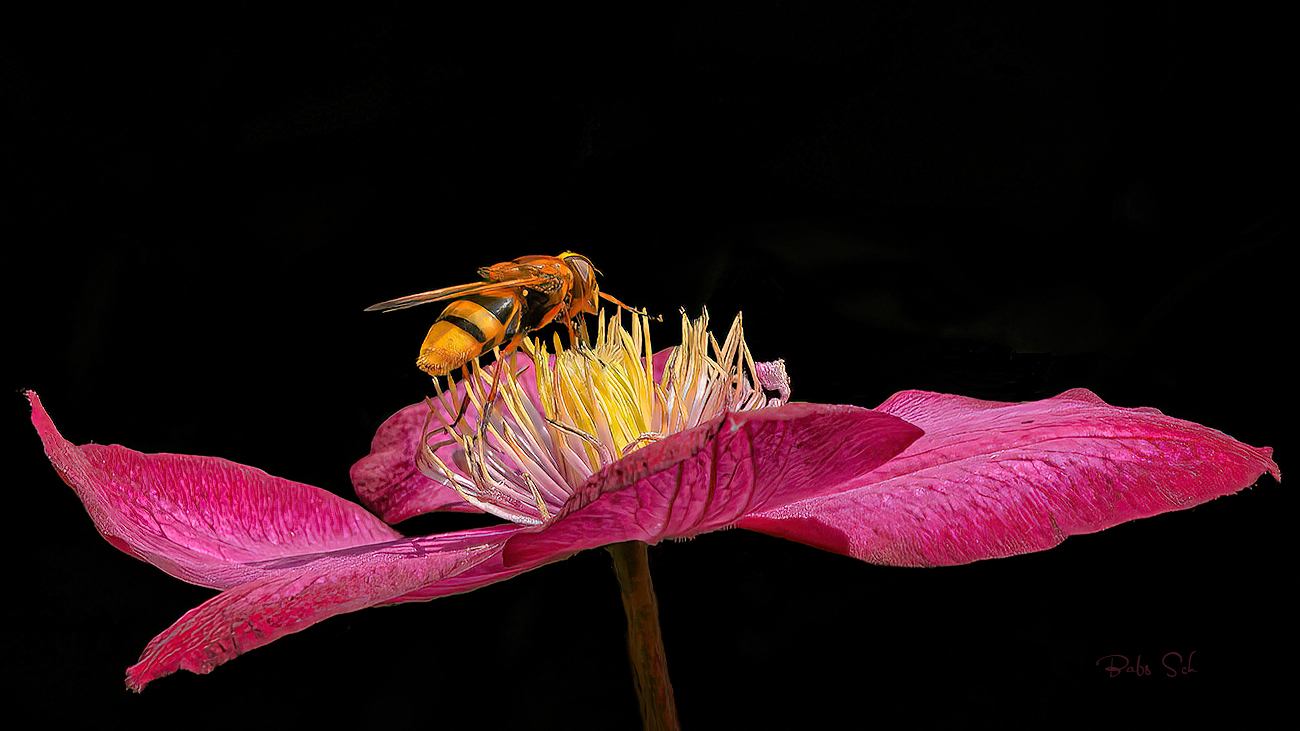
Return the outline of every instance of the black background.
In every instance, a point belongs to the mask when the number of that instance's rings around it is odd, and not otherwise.
[[[777,3],[461,12],[395,2],[363,11],[273,12],[225,4],[139,15],[103,10],[7,19],[1,57],[6,113],[6,285],[12,425],[25,423],[20,388],[35,388],[68,439],[225,457],[350,496],[347,471],[384,417],[427,392],[413,357],[435,310],[363,315],[363,306],[401,294],[473,280],[475,267],[529,253],[583,252],[602,269],[607,292],[670,318],[654,332],[660,347],[671,344],[677,309],[707,306],[719,330],[741,309],[756,358],[786,358],[797,400],[875,405],[897,389],[922,388],[1004,400],[1034,399],[1084,385],[1118,406],[1155,406],[1287,455],[1291,318],[1280,315],[1295,240],[1296,94],[1289,37],[1279,20],[1205,2],[1104,10],[1090,4],[1026,3],[989,9],[874,2],[815,12]],[[1051,552],[936,570],[880,568],[765,536],[730,530],[650,551],[683,725],[692,729],[909,723],[1086,726],[1242,719],[1280,708],[1295,679],[1295,635],[1283,588],[1294,583],[1293,496],[1268,478],[1238,496],[1069,541]],[[4,640],[8,691],[52,720],[196,727],[314,723],[555,728],[636,728],[618,594],[606,554],[597,550],[468,595],[333,618],[198,677],[181,672],[133,696],[122,689],[123,672],[150,638],[209,595],[111,549],[44,461],[29,428],[9,443],[11,540]],[[1117,652],[1150,667],[1151,676],[1107,678],[1095,662]],[[1166,678],[1162,655],[1195,651],[1192,675]],[[399,527],[411,533],[465,527],[469,520],[421,518]]]

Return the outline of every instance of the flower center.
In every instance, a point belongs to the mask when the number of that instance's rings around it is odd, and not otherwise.
[[[693,322],[682,312],[682,344],[656,359],[650,344],[648,321],[632,312],[630,329],[623,329],[621,311],[610,317],[599,316],[595,343],[565,350],[556,334],[552,356],[541,339],[524,342],[525,363],[512,356],[484,369],[475,364],[469,381],[444,393],[439,387],[438,404],[431,403],[431,421],[439,425],[427,430],[418,463],[424,474],[455,489],[467,501],[488,512],[516,522],[532,524],[548,522],[587,478],[607,465],[656,440],[712,420],[726,411],[740,411],[782,404],[788,396],[788,382],[781,363],[756,365],[745,342],[739,314],[721,347],[708,330],[707,312]],[[468,397],[475,408],[471,413],[461,401]],[[780,398],[769,397],[764,390],[780,392]],[[465,418],[452,421],[465,408]]]

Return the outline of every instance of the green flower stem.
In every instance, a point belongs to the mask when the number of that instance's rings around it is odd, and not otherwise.
[[[621,595],[628,623],[628,646],[644,729],[648,731],[676,731],[680,728],[672,689],[667,670],[665,653],[659,624],[657,603],[648,566],[647,545],[637,540],[608,546],[621,589]]]

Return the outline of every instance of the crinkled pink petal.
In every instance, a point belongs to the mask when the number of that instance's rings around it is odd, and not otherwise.
[[[352,465],[350,475],[356,494],[363,504],[387,523],[394,524],[423,513],[441,511],[481,512],[478,508],[463,500],[453,488],[438,483],[421,473],[417,466],[416,457],[429,413],[429,405],[421,402],[404,408],[391,416],[381,425],[372,441],[370,454]],[[437,451],[444,460],[450,459],[450,447],[445,447]],[[469,416],[477,420],[477,414],[471,403]]]
[[[351,467],[351,477],[356,493],[363,504],[387,523],[394,524],[424,513],[440,511],[479,512],[478,508],[463,500],[455,490],[424,475],[415,464],[425,426],[437,427],[440,422],[436,417],[429,422],[429,404],[421,402],[399,410],[381,425],[372,441],[370,453]],[[531,361],[520,357],[515,360],[519,366],[517,380],[523,392],[540,411],[540,398],[537,393],[536,376]],[[674,349],[666,349],[654,354],[652,361],[656,381],[662,381],[664,368]],[[449,466],[457,463],[453,456],[457,446],[449,444],[434,451]],[[478,424],[478,411],[471,401],[463,418],[465,425]],[[431,401],[449,423],[457,414],[447,413],[439,401]],[[458,397],[464,393],[463,381],[456,384]]]
[[[33,422],[50,461],[63,480],[75,490],[100,533],[116,547],[185,581],[222,589],[249,581],[261,575],[257,562],[395,540],[402,536],[357,505],[320,489],[267,474],[263,471],[218,458],[165,454],[144,454],[119,446],[73,445],[60,435],[34,392],[28,392]]]
[[[127,683],[133,690],[141,690],[148,682],[181,669],[204,674],[240,654],[307,627],[326,618],[381,604],[433,598],[451,592],[416,594],[500,554],[504,539],[519,528],[505,526],[416,538],[267,562],[261,577],[232,588],[194,608],[148,644],[139,662],[127,670]],[[480,586],[514,574],[485,572],[469,588]]]
[[[727,414],[713,422],[676,434],[633,453],[592,476],[554,521],[542,529],[524,530],[509,540],[503,557],[506,567],[618,542],[636,540],[653,544],[665,538],[688,537],[730,525],[746,514],[821,495],[858,476],[872,471],[921,436],[921,430],[894,416],[855,407],[799,403],[773,408]]]
[[[1163,415],[1155,409],[1112,407],[1087,390],[1077,389],[1046,400],[1026,403],[1000,403],[919,391],[898,392],[878,408],[925,429],[925,435],[873,473],[847,482],[837,492],[751,513],[737,525],[878,563],[905,566],[950,565],[1047,549],[1073,535],[1098,531],[1134,519],[1187,508],[1250,486],[1266,471],[1281,479],[1270,449],[1250,447],[1207,427]]]

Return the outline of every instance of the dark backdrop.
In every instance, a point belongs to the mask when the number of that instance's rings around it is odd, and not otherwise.
[[[1023,3],[994,10],[878,2],[813,12],[778,3],[462,12],[393,2],[373,10],[276,12],[225,4],[153,15],[103,10],[8,19],[0,55],[6,113],[6,287],[12,424],[24,426],[20,388],[36,388],[67,438],[158,451],[220,455],[349,496],[347,471],[383,418],[428,390],[412,360],[435,309],[379,316],[360,309],[381,299],[474,279],[474,267],[530,253],[584,252],[602,268],[608,292],[671,318],[654,335],[667,345],[677,309],[707,307],[721,328],[741,309],[755,356],[786,359],[798,400],[875,405],[897,389],[922,388],[1004,400],[1034,399],[1084,385],[1118,406],[1152,405],[1289,456],[1281,412],[1291,401],[1290,318],[1278,312],[1294,272],[1296,125],[1291,39],[1278,20],[1207,2],[1105,10],[1088,3]],[[1069,541],[1050,552],[937,570],[883,568],[736,530],[651,549],[673,679],[687,729],[916,722],[1107,726],[1159,719],[1225,722],[1280,706],[1293,684],[1294,626],[1282,589],[1294,582],[1290,492],[1268,479],[1237,496]],[[25,427],[6,449],[21,478],[11,482],[6,684],[22,706],[68,721],[165,723],[194,728],[322,722],[439,727],[632,728],[637,722],[610,559],[598,550],[469,595],[334,618],[199,677],[180,673],[135,696],[122,691],[122,673],[153,635],[210,595],[117,552],[100,539]],[[1142,659],[1152,676],[1107,678],[1095,662],[1109,653]],[[1195,652],[1192,675],[1164,678],[1163,654]],[[403,530],[441,531],[469,523],[421,519]]]

